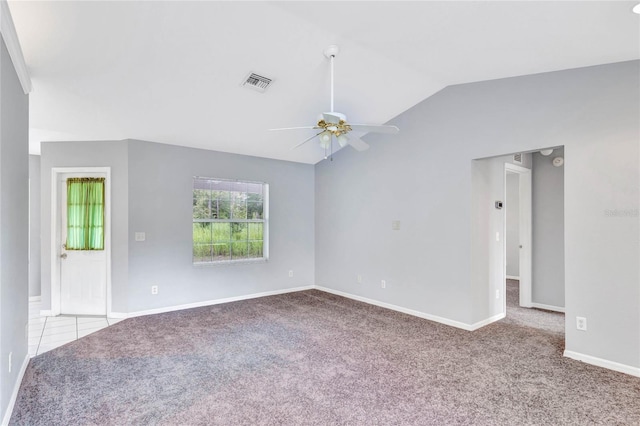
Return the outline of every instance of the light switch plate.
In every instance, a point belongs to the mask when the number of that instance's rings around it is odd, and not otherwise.
[[[146,237],[146,236],[145,232],[135,232],[135,241],[145,241]]]
[[[400,230],[400,221],[396,220],[394,221],[392,221],[392,230]]]

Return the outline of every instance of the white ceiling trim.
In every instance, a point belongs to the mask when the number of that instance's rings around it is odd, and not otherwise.
[[[0,31],[7,47],[10,56],[22,87],[25,94],[32,92],[32,85],[25,60],[23,54],[9,8],[6,0],[0,0]]]

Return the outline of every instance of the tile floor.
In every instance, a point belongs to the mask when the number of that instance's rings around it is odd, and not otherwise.
[[[104,317],[84,316],[66,316],[48,317],[40,316],[41,305],[41,301],[29,301],[28,341],[30,357],[36,356],[55,348],[88,335],[103,328],[108,327],[122,320]]]

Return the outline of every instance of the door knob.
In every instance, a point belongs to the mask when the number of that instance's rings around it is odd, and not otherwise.
[[[60,255],[60,258],[65,259],[67,258],[67,253],[64,253]]]

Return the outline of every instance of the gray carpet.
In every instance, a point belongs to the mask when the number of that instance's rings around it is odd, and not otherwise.
[[[509,279],[506,280],[507,308],[507,316],[503,322],[507,324],[512,324],[517,326],[530,327],[556,334],[564,341],[565,315],[560,313],[536,309],[521,308],[519,305],[519,281]]]
[[[562,314],[520,309],[510,303],[507,318],[472,333],[318,291],[313,290],[125,320],[94,334],[32,359],[26,372],[11,420],[12,425],[313,425],[339,424],[362,425],[555,425],[640,424],[640,379],[563,358]],[[508,294],[510,301],[517,290],[511,282]]]

